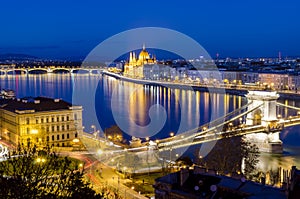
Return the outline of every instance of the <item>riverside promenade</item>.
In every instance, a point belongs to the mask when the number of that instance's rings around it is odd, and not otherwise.
[[[101,71],[101,74],[104,75],[110,76],[121,80],[138,84],[146,85],[161,86],[165,86],[170,88],[179,89],[191,89],[191,88],[196,91],[206,92],[221,93],[225,93],[233,95],[245,96],[250,90],[267,90],[265,89],[257,86],[253,87],[250,87],[246,85],[229,85],[221,86],[217,84],[204,84],[187,82],[161,81],[155,80],[137,79],[128,77],[115,73],[107,71]],[[300,99],[300,93],[294,91],[288,90],[276,90],[279,95],[280,95],[280,99]]]

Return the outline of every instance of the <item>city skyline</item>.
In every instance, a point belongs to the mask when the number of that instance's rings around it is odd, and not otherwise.
[[[133,3],[125,2],[103,2],[96,1],[82,2],[65,1],[61,2],[56,1],[49,3],[33,1],[1,2],[2,11],[0,15],[2,20],[3,31],[0,40],[0,54],[11,53],[18,53],[27,54],[43,58],[84,58],[93,48],[106,39],[120,32],[139,27],[160,27],[172,29],[183,33],[194,39],[206,49],[213,59],[218,52],[220,57],[277,57],[280,51],[282,56],[299,56],[300,52],[298,48],[300,41],[298,37],[300,30],[297,19],[300,17],[298,12],[299,2],[291,0],[285,2],[275,1],[263,1],[240,2],[235,0],[224,2],[216,0],[208,2],[191,1],[184,3],[177,1],[171,3],[154,1]]]

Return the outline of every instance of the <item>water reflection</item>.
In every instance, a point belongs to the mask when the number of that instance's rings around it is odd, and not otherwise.
[[[179,132],[180,125],[183,121],[185,127],[183,130],[209,122],[212,116],[221,116],[246,104],[245,97],[216,94],[211,94],[204,92],[196,92],[156,86],[141,85],[120,81],[113,78],[93,75],[61,74],[45,74],[43,75],[4,75],[0,76],[0,87],[15,90],[17,97],[34,96],[46,96],[54,98],[61,98],[70,102],[74,102],[74,89],[78,93],[76,102],[82,102],[83,108],[83,123],[87,128],[94,124],[103,131],[104,129],[116,124],[115,118],[112,112],[112,103],[114,109],[119,117],[123,117],[124,121],[131,119],[134,123],[128,126],[127,130],[130,134],[138,135],[145,138],[149,133],[145,127],[155,120],[162,120],[162,106],[166,117],[166,121],[158,121],[158,127],[155,134],[151,135],[153,140],[154,139],[168,136],[170,132]],[[277,155],[263,154],[261,156],[259,166],[264,171],[273,169],[274,171],[278,166],[288,170],[292,165],[300,166],[300,150],[299,145],[300,135],[299,127],[291,127],[286,129],[280,134],[284,144],[284,154]],[[297,114],[297,112],[286,108],[278,108],[278,113],[283,116],[289,114]],[[300,107],[300,101],[292,100],[278,100],[282,103],[293,106]],[[155,105],[152,112],[149,110]],[[113,92],[116,97],[112,99]],[[135,125],[140,126],[137,130]],[[93,117],[93,112],[96,112]]]

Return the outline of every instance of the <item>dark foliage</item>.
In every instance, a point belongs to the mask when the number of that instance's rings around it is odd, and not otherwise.
[[[18,149],[10,153],[6,161],[0,162],[0,198],[44,198],[42,199],[54,198],[103,198],[91,188],[89,183],[85,182],[83,176],[83,168],[81,168],[67,157],[60,157],[55,153],[48,150],[37,150],[35,147],[31,148],[27,148],[19,147]]]
[[[255,167],[258,162],[259,152],[257,146],[248,142],[241,137],[235,137],[231,138],[225,138],[217,142],[217,143],[211,152],[205,157],[199,157],[199,149],[196,150],[195,158],[195,163],[202,166],[215,170],[222,174],[237,172],[243,172],[248,178],[255,171]]]

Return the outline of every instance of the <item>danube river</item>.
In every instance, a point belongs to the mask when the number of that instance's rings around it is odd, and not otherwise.
[[[116,124],[126,133],[125,138],[130,140],[132,136],[144,138],[149,137],[154,140],[169,136],[171,131],[177,134],[209,122],[248,103],[245,97],[216,93],[211,93],[189,90],[184,90],[158,86],[141,85],[118,80],[111,77],[98,75],[56,74],[45,74],[41,75],[4,75],[0,76],[1,81],[0,83],[1,89],[11,89],[15,90],[17,99],[28,96],[42,96],[54,98],[59,98],[75,104],[83,106],[83,123],[86,132],[91,132],[97,130],[103,133],[104,130]],[[284,149],[284,153],[279,155],[262,154],[259,165],[262,170],[267,170],[279,168],[289,169],[293,164],[300,168],[300,126],[287,128],[281,133]],[[300,102],[291,100],[281,100],[281,102],[295,106],[300,107]],[[90,128],[93,124],[96,128]]]

